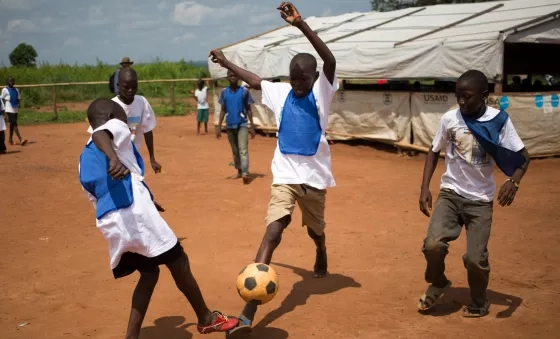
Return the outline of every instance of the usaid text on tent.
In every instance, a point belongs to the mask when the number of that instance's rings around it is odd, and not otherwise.
[[[424,98],[425,102],[441,102],[443,103],[448,102],[449,98],[448,99],[448,95],[442,94],[424,94]]]

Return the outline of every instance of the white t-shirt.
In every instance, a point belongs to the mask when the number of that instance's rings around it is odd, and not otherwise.
[[[336,76],[332,85],[328,80],[321,70],[318,80],[314,83],[313,92],[316,99],[320,117],[320,124],[323,131],[320,141],[317,153],[313,156],[303,156],[292,154],[282,154],[277,144],[272,162],[273,184],[306,184],[318,189],[325,189],[336,185],[331,168],[331,160],[330,147],[325,135],[328,123],[328,118],[333,96],[338,89],[338,81]],[[262,80],[261,84],[262,92],[262,103],[271,109],[274,113],[276,118],[277,126],[280,126],[281,115],[284,104],[292,88],[289,83],[274,83]]]
[[[136,94],[134,101],[129,105],[124,104],[116,95],[112,100],[120,105],[124,110],[127,116],[129,129],[132,133],[132,139],[139,150],[144,140],[143,134],[152,131],[156,126],[155,114],[152,109],[148,101],[142,96]],[[91,126],[87,131],[92,134]]]
[[[2,90],[1,95],[1,99],[2,99],[6,101],[5,106],[5,112],[8,113],[18,113],[18,107],[12,107],[10,100],[11,97],[8,88],[4,87]],[[21,102],[21,95],[20,90],[16,88],[17,93],[18,91],[18,96]]]
[[[197,108],[200,109],[209,109],[209,105],[207,101],[207,87],[204,87],[202,90],[196,89],[194,95],[196,96],[197,100]]]
[[[134,201],[130,207],[116,210],[108,213],[100,220],[96,220],[96,225],[103,235],[109,246],[110,265],[113,270],[116,266],[125,252],[137,253],[147,257],[155,257],[171,249],[177,242],[177,237],[160,215],[152,201],[150,193],[144,184],[141,170],[135,157],[131,141],[131,133],[127,125],[117,119],[111,119],[94,131],[107,130],[113,135],[113,147],[119,159],[130,171],[132,175],[132,186]],[[97,199],[82,187],[83,190],[95,208]],[[88,142],[91,142],[91,137]]]
[[[493,176],[494,162],[492,158],[482,147],[471,133],[461,115],[459,108],[447,112],[442,116],[440,127],[432,143],[432,150],[439,153],[446,145],[445,155],[446,170],[441,179],[441,188],[449,189],[466,198],[471,200],[488,202],[493,201],[496,188]],[[510,119],[509,118],[500,132],[499,145],[505,148],[517,152],[526,147],[518,135]],[[477,121],[487,121],[493,119],[500,111],[491,107],[487,107],[486,112]]]

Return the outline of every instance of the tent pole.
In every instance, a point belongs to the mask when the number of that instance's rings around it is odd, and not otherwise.
[[[394,47],[416,40],[435,33],[452,27],[482,15],[492,11],[503,6],[503,4],[499,4],[482,11],[476,13],[465,18],[449,24],[440,27],[428,32],[419,35],[406,40],[401,41],[394,43]]]
[[[515,32],[520,28],[531,25],[539,23],[544,20],[547,19],[551,18],[553,19],[559,16],[560,14],[560,10],[557,10],[557,11],[541,16],[527,22],[519,24],[507,29],[501,30],[500,33],[505,33],[510,31],[514,31]]]
[[[400,16],[393,18],[372,26],[352,32],[325,42],[325,44],[327,44],[341,40],[360,33],[368,31],[389,23],[400,19],[411,15],[419,12],[425,10],[425,6],[416,10],[412,11]]]

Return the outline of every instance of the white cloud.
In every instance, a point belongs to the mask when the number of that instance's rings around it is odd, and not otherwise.
[[[107,15],[105,15],[101,6],[91,6],[88,10],[88,23],[91,25],[102,25],[107,23],[108,22]]]
[[[28,20],[24,19],[15,19],[17,20],[12,20],[7,23],[7,32],[27,33],[35,31],[37,27],[34,23]]]
[[[273,12],[271,13],[261,14],[255,15],[251,15],[249,22],[250,25],[260,25],[265,23],[269,23],[281,17],[278,13]]]
[[[210,7],[203,5],[191,1],[187,1],[175,5],[173,16],[173,20],[177,23],[188,26],[195,26],[199,25],[204,17],[212,13],[213,9]]]
[[[167,9],[167,4],[164,0],[163,2],[160,2],[157,7],[158,10],[161,11],[165,11],[163,10]]]
[[[326,7],[328,8],[325,8],[321,16],[330,16],[332,13],[332,11],[330,7]]]
[[[81,39],[74,37],[70,37],[72,38],[67,39],[64,44],[65,46],[69,46],[74,47],[78,46],[82,44],[82,40],[79,40]]]
[[[215,8],[200,4],[193,1],[186,1],[175,5],[173,16],[173,21],[181,25],[188,26],[197,26],[201,24],[205,18],[210,20],[221,19],[228,17],[235,16],[243,11],[243,6],[239,4],[234,5],[226,9],[222,8]]]
[[[195,39],[197,37],[194,33],[188,32],[181,36],[177,36],[173,38],[173,42],[176,43],[182,42]]]

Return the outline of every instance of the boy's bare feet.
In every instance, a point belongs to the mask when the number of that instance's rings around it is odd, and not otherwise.
[[[327,255],[326,248],[321,249],[317,248],[316,253],[316,261],[314,267],[314,277],[317,278],[322,278],[328,275],[329,274],[327,268],[328,267],[327,260]]]

